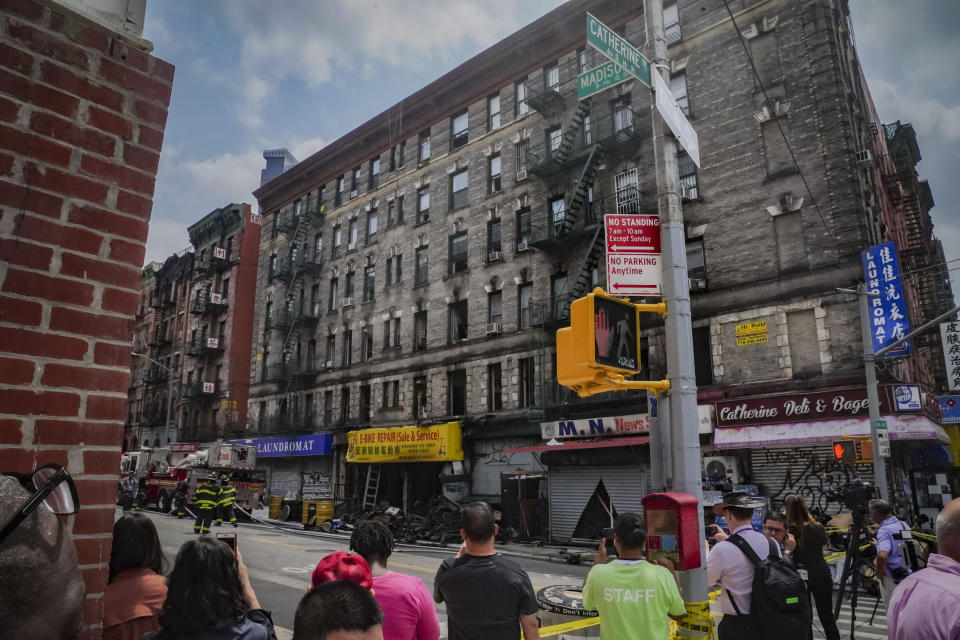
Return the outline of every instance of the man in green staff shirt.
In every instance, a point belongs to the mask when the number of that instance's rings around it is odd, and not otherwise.
[[[583,607],[600,611],[601,640],[666,640],[669,636],[669,618],[679,621],[685,613],[685,607],[672,572],[666,567],[647,562],[643,557],[646,532],[642,517],[632,513],[624,513],[617,518],[613,530],[613,542],[619,557],[608,561],[604,540],[600,545],[595,565],[589,572],[583,590]]]

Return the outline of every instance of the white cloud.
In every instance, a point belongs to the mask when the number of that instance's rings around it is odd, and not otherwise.
[[[872,94],[882,118],[886,121],[899,119],[905,122],[911,122],[920,134],[925,137],[960,141],[960,105],[947,106],[935,99],[925,98],[918,94],[904,91],[902,87],[886,80],[878,80],[871,83]]]
[[[145,257],[145,264],[154,261],[163,262],[167,257],[189,245],[189,240],[187,234],[187,225],[176,220],[154,216],[150,220]]]

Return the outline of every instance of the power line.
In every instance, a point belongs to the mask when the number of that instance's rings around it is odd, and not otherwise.
[[[817,202],[790,142],[783,129],[779,118],[773,118],[774,121],[798,172],[824,229],[833,237],[838,249],[840,249],[841,241],[839,237],[826,220]],[[772,114],[775,110],[774,106],[761,79],[745,39],[735,20],[734,15],[727,0],[723,0],[724,4],[761,91],[764,97],[765,103]],[[856,282],[862,278],[846,264],[846,268]]]
[[[931,265],[930,265],[907,272],[901,273],[902,277],[912,276],[916,276],[916,275],[926,271],[936,270],[949,264],[955,262],[960,261],[960,258],[958,258]],[[948,269],[945,271],[949,271],[952,269]]]

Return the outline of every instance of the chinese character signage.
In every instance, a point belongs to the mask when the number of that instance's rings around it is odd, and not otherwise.
[[[940,324],[941,338],[944,355],[949,391],[960,390],[960,322],[948,322]]]
[[[348,448],[346,456],[346,462],[407,462],[463,460],[462,435],[459,421],[424,427],[408,426],[389,428],[373,428],[347,432]]]
[[[896,249],[893,242],[888,242],[876,246],[862,252],[867,291],[873,294],[868,301],[873,342],[873,351],[876,352],[902,339],[910,330]],[[899,347],[886,353],[883,357],[902,357],[911,354],[909,342]]]

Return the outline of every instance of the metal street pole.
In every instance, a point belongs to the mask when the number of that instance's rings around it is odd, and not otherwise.
[[[665,329],[668,377],[670,381],[669,408],[673,489],[693,495],[699,504],[703,504],[696,383],[693,356],[692,327],[684,225],[680,199],[676,144],[672,136],[665,134],[665,123],[652,103],[651,111],[663,258],[663,298],[667,306]],[[669,87],[670,82],[664,30],[662,0],[644,0],[644,14],[646,26],[647,51],[651,64],[651,73],[660,73]],[[706,540],[700,539],[702,567],[678,573],[685,602],[706,602],[708,597],[706,574]],[[698,511],[699,531],[704,529],[703,510]]]
[[[168,372],[168,391],[166,407],[164,434],[164,445],[169,443],[170,422],[172,411],[172,406],[174,382],[174,373],[173,369],[148,356],[137,353],[132,353],[133,356],[143,358],[151,362],[155,365],[160,367]]]
[[[879,399],[875,366],[875,355],[873,351],[872,334],[869,307],[869,299],[871,295],[865,284],[859,284],[857,290],[859,301],[865,375],[865,381],[867,390],[868,410],[873,456],[874,482],[879,489],[881,498],[885,501],[889,500],[886,465],[886,458],[880,454],[880,450],[877,429],[877,423],[880,419]]]

